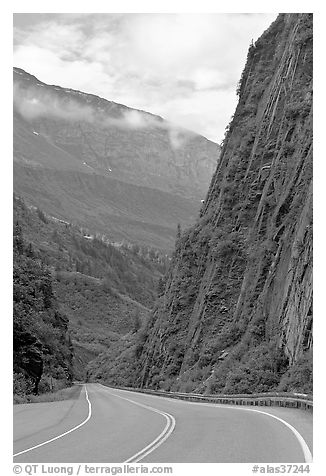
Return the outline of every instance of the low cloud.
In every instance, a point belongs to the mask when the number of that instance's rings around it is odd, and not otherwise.
[[[48,117],[73,122],[87,122],[102,128],[109,128],[113,127],[127,130],[146,129],[159,129],[167,131],[169,140],[172,148],[177,149],[183,146],[193,136],[192,132],[165,121],[159,117],[143,112],[135,110],[126,110],[122,112],[120,117],[113,117],[106,113],[101,109],[97,109],[93,106],[84,104],[79,100],[69,97],[69,94],[79,94],[77,93],[62,93],[62,89],[56,93],[45,86],[40,85],[28,87],[24,87],[17,83],[14,83],[14,108],[26,121],[32,121],[41,117]]]
[[[33,14],[31,18],[24,14],[15,14],[15,33],[14,64],[37,76],[43,81],[92,93],[136,109],[146,110],[159,115],[183,127],[187,127],[215,141],[222,140],[226,124],[233,112],[236,99],[235,89],[245,63],[248,47],[252,39],[256,40],[275,18],[277,14],[155,14],[151,13],[131,14]],[[130,118],[130,127],[140,127],[137,115]],[[182,111],[173,106],[182,103]],[[200,96],[205,100],[198,108]],[[219,102],[214,103],[218,95]]]
[[[47,91],[43,93],[39,91],[40,88],[33,87],[29,88],[23,88],[16,84],[14,84],[14,108],[27,120],[32,120],[37,118],[47,116],[62,119],[69,121],[78,121],[95,122],[94,110],[90,107],[81,105],[78,102],[71,99],[63,99],[50,92]]]

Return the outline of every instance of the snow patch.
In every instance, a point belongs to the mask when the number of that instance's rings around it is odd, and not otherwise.
[[[59,219],[53,216],[50,216],[50,218],[51,218],[56,222],[62,223],[65,224],[70,225],[70,223],[66,221]]]

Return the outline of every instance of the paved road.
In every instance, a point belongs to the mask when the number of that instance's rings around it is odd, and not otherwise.
[[[312,448],[312,418],[311,413],[294,410],[259,407],[257,410],[231,406],[194,403],[108,388],[98,384],[86,384],[77,399],[59,402],[16,405],[14,411],[14,462],[44,462],[53,463],[62,462],[117,463],[128,462],[159,463],[171,462],[226,463],[231,462],[254,463],[298,463],[310,460]]]

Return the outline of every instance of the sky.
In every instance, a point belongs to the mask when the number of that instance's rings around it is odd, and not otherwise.
[[[14,64],[46,83],[67,87],[98,95],[112,101],[159,115],[175,124],[197,132],[216,142],[221,141],[237,103],[236,86],[245,64],[249,44],[257,39],[276,17],[275,13],[188,14],[184,13],[104,13],[99,14],[85,13],[14,13]]]

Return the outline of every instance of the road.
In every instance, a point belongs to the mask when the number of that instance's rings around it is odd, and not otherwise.
[[[250,408],[189,402],[109,388],[96,383],[84,385],[77,399],[57,402],[14,405],[14,462],[81,463],[118,463],[129,462],[156,463],[229,463],[297,463],[311,461],[312,441],[312,415],[308,412],[292,409],[260,407]]]

